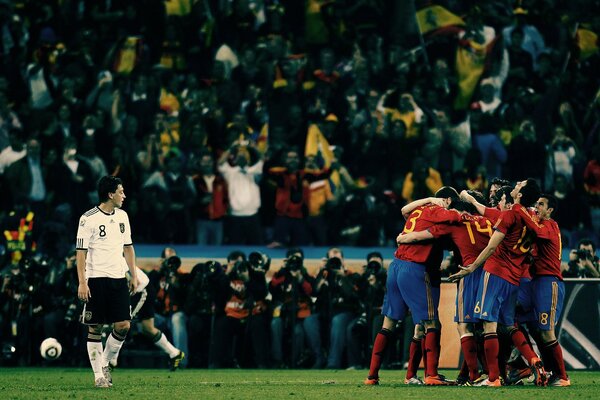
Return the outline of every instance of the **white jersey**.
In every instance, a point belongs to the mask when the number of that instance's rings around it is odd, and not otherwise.
[[[86,265],[86,278],[106,277],[113,278],[124,278],[128,269],[123,250],[123,246],[132,246],[131,231],[128,217],[126,212],[117,208],[110,214],[103,212],[98,206],[83,214],[80,218],[77,236],[76,250],[87,250]]]

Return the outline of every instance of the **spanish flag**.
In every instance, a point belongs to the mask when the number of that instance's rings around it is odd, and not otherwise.
[[[465,26],[465,22],[458,16],[449,11],[443,7],[438,5],[433,5],[421,9],[416,13],[417,21],[419,28],[421,34],[426,34],[443,28],[447,28],[453,26]]]
[[[459,40],[457,49],[455,65],[458,81],[458,93],[454,103],[454,108],[458,110],[467,108],[483,74],[493,63],[498,62],[496,58],[501,57],[501,46],[495,46],[502,39],[502,35],[498,35],[489,44],[479,43],[472,39],[464,39]]]
[[[582,61],[592,56],[598,52],[598,35],[591,30],[579,28],[576,33],[576,44],[579,49],[579,57]]]
[[[185,16],[190,14],[192,6],[192,0],[165,0],[165,6],[166,14],[169,16]]]
[[[317,160],[317,162],[322,169],[329,169],[334,160],[334,155],[327,140],[319,128],[317,124],[311,124],[309,127],[305,147],[305,157],[315,156]],[[332,171],[329,181],[332,194],[335,193],[336,189],[341,184],[341,179],[338,171]]]
[[[113,65],[113,72],[124,75],[129,75],[138,64],[141,58],[143,44],[141,38],[137,36],[129,36],[124,39],[124,41],[117,45],[116,53]]]
[[[269,124],[265,123],[261,129],[259,134],[256,140],[256,146],[260,153],[264,155],[267,152],[268,148],[268,142]]]

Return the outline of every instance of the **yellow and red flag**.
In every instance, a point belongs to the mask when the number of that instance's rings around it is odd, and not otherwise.
[[[416,15],[420,33],[424,35],[440,29],[458,26],[465,26],[465,22],[458,16],[449,11],[443,7],[438,5],[432,5],[423,8],[417,11]]]

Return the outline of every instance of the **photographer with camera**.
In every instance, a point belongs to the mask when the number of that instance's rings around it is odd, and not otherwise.
[[[77,293],[79,285],[76,266],[76,251],[72,250],[66,256],[63,263],[57,267],[58,271],[54,282],[48,282],[51,286],[52,294],[51,292],[52,305],[51,310],[43,316],[44,332],[44,337],[49,337],[56,338],[63,346],[62,360],[72,364],[78,364],[79,356],[79,348],[84,343],[85,332],[79,323],[78,318],[81,313],[81,305],[78,300]]]
[[[387,274],[383,266],[383,256],[378,252],[372,252],[367,255],[367,264],[363,268],[363,272],[358,281],[358,293],[360,300],[360,315],[351,322],[347,330],[348,352],[348,363],[351,368],[359,369],[362,368],[365,360],[371,353],[369,347],[380,328],[383,321],[383,316],[381,312],[385,291]]]
[[[289,348],[282,343],[285,337],[292,337],[289,367],[294,368],[298,366],[304,349],[305,338],[307,339],[314,359],[314,367],[323,367],[325,360],[322,353],[321,345],[320,326],[318,317],[312,313],[313,278],[309,275],[303,265],[304,254],[301,248],[291,248],[286,253],[286,258],[281,269],[275,273],[269,284],[269,289],[273,298],[273,317],[271,321],[271,354],[275,368],[284,364],[283,348]]]
[[[189,321],[189,334],[193,339],[189,344],[190,355],[189,360],[190,366],[206,368],[217,354],[214,350],[215,334],[215,323],[217,318],[223,316],[226,300],[226,295],[229,285],[229,280],[220,263],[211,260],[194,266],[190,274],[190,284],[187,289],[186,299],[184,309]]]
[[[320,315],[320,319],[325,332],[329,332],[329,351],[326,369],[341,369],[343,357],[346,346],[346,332],[351,322],[358,314],[360,307],[358,292],[356,289],[358,280],[360,276],[356,274],[347,273],[344,264],[342,251],[338,248],[330,248],[327,253],[327,257],[324,265],[317,276],[315,286],[317,297],[316,307]]]
[[[209,368],[224,368],[253,365],[265,368],[267,351],[265,339],[268,333],[263,317],[267,309],[265,300],[266,294],[266,279],[263,288],[259,283],[261,273],[256,271],[256,267],[248,261],[237,261],[229,275],[229,285],[226,291],[227,297],[223,315],[219,317],[216,323],[215,349],[217,353],[210,361]],[[249,346],[253,347],[254,357],[253,362],[246,361]]]
[[[49,287],[43,282],[48,270],[46,262],[39,262],[32,257],[26,257],[20,258],[13,253],[9,264],[2,272],[3,277],[0,288],[0,321],[4,321],[0,327],[0,335],[2,347],[13,349],[2,354],[5,361],[16,362],[20,365],[28,365],[38,353],[32,350],[31,345],[44,338],[38,336],[43,330],[43,313],[52,307],[47,303],[50,297]]]
[[[185,290],[187,277],[179,272],[181,261],[173,248],[167,247],[161,252],[161,262],[160,269],[149,273],[150,284],[157,293],[154,305],[154,317],[157,327],[163,332],[169,332],[174,346],[184,354],[188,353],[188,343],[187,318],[183,310],[184,302],[186,294]],[[178,367],[185,367],[188,361],[184,359],[180,359]]]
[[[257,252],[253,252],[249,254],[248,259],[250,266],[249,272],[250,278],[248,285],[248,301],[252,307],[252,311],[249,316],[247,332],[250,336],[254,357],[254,365],[258,368],[264,369],[268,367],[269,356],[268,352],[269,348],[268,342],[269,338],[269,306],[267,298],[269,294],[266,274],[270,268],[271,261],[270,257],[263,253]]]
[[[577,249],[570,250],[569,261],[566,267],[562,272],[564,278],[596,278],[600,277],[600,266],[599,259],[595,253],[596,249],[593,241],[589,239],[583,239],[579,241]]]

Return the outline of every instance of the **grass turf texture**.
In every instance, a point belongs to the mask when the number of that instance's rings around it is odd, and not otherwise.
[[[488,398],[533,399],[537,397],[560,399],[574,398],[591,399],[600,397],[600,372],[571,372],[572,387],[539,388],[531,385],[497,388],[405,386],[403,382],[405,371],[382,371],[380,386],[366,386],[362,384],[368,371],[352,371],[262,370],[184,370],[173,372],[158,370],[123,369],[113,371],[114,387],[109,389],[93,388],[93,373],[88,369],[40,368],[0,368],[0,399],[125,399],[129,398],[158,399],[251,399],[255,400],[282,399],[367,399],[378,398],[425,399],[429,400],[442,399],[480,400]],[[441,371],[449,377],[455,377],[458,371]]]

